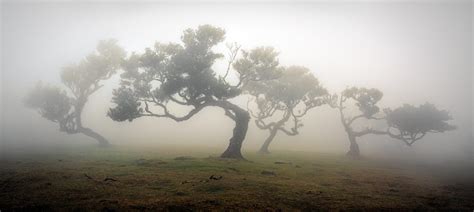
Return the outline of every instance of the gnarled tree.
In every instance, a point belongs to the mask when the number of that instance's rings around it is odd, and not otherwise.
[[[229,45],[229,59],[227,68],[224,76],[217,75],[213,68],[214,63],[224,55],[215,52],[212,48],[223,42],[225,33],[223,29],[204,24],[196,29],[186,29],[181,38],[182,44],[171,43],[167,44],[156,43],[154,48],[147,48],[143,54],[132,54],[124,66],[125,71],[121,76],[122,80],[121,87],[114,91],[113,103],[117,104],[110,109],[108,114],[114,121],[131,121],[140,117],[147,117],[169,118],[178,122],[184,121],[189,119],[206,107],[219,107],[223,109],[226,115],[236,123],[228,147],[220,157],[242,159],[241,147],[247,132],[250,116],[247,111],[229,101],[242,93],[242,88],[250,82],[263,81],[277,77],[280,70],[276,52],[271,48],[260,47],[249,52],[244,51],[242,59],[236,59],[240,47],[236,45]],[[173,110],[175,105],[185,106],[189,110],[183,115],[177,115]],[[230,83],[227,78],[232,73],[237,73],[236,82]]]
[[[403,141],[406,145],[410,146],[422,138],[428,133],[440,133],[456,129],[455,125],[450,125],[448,121],[453,120],[448,111],[437,109],[434,104],[426,103],[417,107],[412,105],[406,104],[393,110],[389,109],[385,110],[388,128],[386,133],[391,137]]]
[[[258,128],[269,131],[269,135],[258,152],[264,154],[269,153],[268,148],[279,130],[287,135],[293,136],[298,134],[298,128],[302,127],[301,118],[312,108],[323,105],[327,99],[328,91],[321,86],[317,78],[307,68],[298,66],[292,66],[285,69],[280,77],[276,79],[257,83],[250,83],[244,89],[249,93],[256,104],[257,110],[253,111],[248,107],[250,113],[255,119],[255,123]],[[285,125],[289,122],[291,122],[289,130]]]
[[[346,155],[353,157],[360,157],[360,152],[359,148],[356,138],[369,134],[385,134],[385,131],[380,131],[369,129],[359,131],[355,130],[353,126],[354,122],[362,119],[369,120],[379,120],[384,118],[376,117],[380,110],[377,104],[383,97],[383,93],[377,89],[373,88],[370,89],[366,88],[362,88],[352,87],[344,90],[341,94],[339,99],[339,103],[332,105],[339,109],[340,115],[340,119],[348,136],[350,143],[350,148]],[[357,108],[360,113],[356,115],[349,118],[344,109],[347,109],[347,102],[352,101]]]
[[[68,88],[68,92],[60,88],[40,83],[28,94],[25,100],[25,106],[35,109],[40,113],[42,117],[59,124],[59,131],[71,134],[81,133],[98,141],[100,145],[107,145],[109,142],[101,135],[89,128],[83,126],[82,121],[82,112],[89,96],[91,95],[102,87],[102,81],[109,79],[116,71],[120,66],[120,64],[125,56],[124,50],[117,45],[117,41],[113,40],[100,41],[97,47],[97,52],[90,54],[78,64],[71,65],[63,68],[61,75],[62,83]]]
[[[339,109],[343,126],[348,135],[350,143],[350,149],[346,155],[353,157],[360,157],[360,152],[359,147],[355,138],[370,134],[379,135],[386,135],[392,138],[403,141],[406,145],[411,146],[417,141],[421,139],[428,133],[440,133],[456,129],[456,127],[447,123],[452,119],[447,111],[438,109],[432,104],[426,103],[417,107],[407,104],[393,110],[388,108],[384,110],[385,116],[379,114],[380,109],[376,104],[380,101],[383,95],[379,90],[375,89],[359,88],[353,87],[343,91],[339,100],[339,104],[335,106]],[[378,130],[367,127],[365,129],[357,131],[353,129],[353,123],[359,119],[372,120],[385,120],[387,125],[386,129],[382,130]],[[352,100],[358,108],[361,114],[351,117],[346,117],[344,111],[347,100]]]

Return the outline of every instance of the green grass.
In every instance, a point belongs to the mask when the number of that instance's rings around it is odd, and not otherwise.
[[[32,152],[11,152],[0,164],[0,210],[17,209],[35,210],[48,209],[70,210],[74,209],[97,210],[119,209],[124,210],[179,210],[208,209],[212,210],[235,209],[271,209],[275,210],[316,209],[457,209],[472,210],[474,206],[473,179],[460,184],[437,177],[431,169],[421,170],[415,166],[389,165],[384,161],[371,159],[353,160],[339,155],[293,152],[276,152],[269,155],[245,154],[248,161],[221,159],[215,154],[200,150],[162,148],[116,147],[107,148],[81,147]],[[190,160],[174,160],[179,156],[192,156]],[[208,179],[211,175],[223,177],[218,180]],[[276,175],[263,175],[262,171],[272,172]],[[107,177],[114,179],[104,181]]]

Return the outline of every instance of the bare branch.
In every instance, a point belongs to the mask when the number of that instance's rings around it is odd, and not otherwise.
[[[228,60],[228,64],[225,75],[224,75],[223,79],[226,83],[226,79],[230,71],[231,67],[235,60],[241,47],[241,46],[236,43],[231,43],[233,44],[227,44],[228,52],[229,50],[228,56],[229,56]]]

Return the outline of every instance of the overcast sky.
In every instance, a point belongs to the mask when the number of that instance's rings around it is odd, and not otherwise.
[[[26,92],[39,80],[59,84],[59,71],[62,66],[76,62],[92,51],[100,39],[115,38],[128,52],[141,51],[157,42],[178,42],[183,29],[209,23],[223,28],[227,31],[226,42],[238,42],[245,49],[263,45],[274,46],[280,53],[280,61],[283,66],[296,65],[308,67],[331,92],[339,92],[347,86],[362,86],[378,88],[384,92],[383,107],[395,107],[404,103],[419,104],[429,101],[441,108],[451,111],[459,130],[447,134],[429,136],[414,148],[418,151],[457,154],[472,146],[472,123],[472,1],[437,1],[431,4],[427,1],[353,2],[338,1],[334,3],[319,2],[307,3],[236,3],[228,2],[223,4],[199,3],[70,3],[35,3],[6,1],[2,5],[2,80],[2,142],[44,142],[52,139],[65,140],[70,139],[57,131],[57,126],[42,119],[33,111],[24,109],[21,101]],[[194,143],[205,145],[227,146],[233,124],[217,109],[209,109],[185,123],[175,123],[170,120],[144,119],[128,123],[117,123],[104,116],[110,104],[111,91],[119,81],[115,78],[91,98],[84,114],[85,125],[90,126],[117,143],[125,143],[131,140],[151,143],[160,142]],[[272,148],[290,148],[296,150],[345,151],[348,142],[338,120],[338,114],[327,107],[312,111],[304,120],[305,125],[299,137],[278,136]],[[267,134],[256,129],[251,121],[251,127],[244,147],[258,147]],[[380,138],[367,138],[362,142],[366,149]],[[199,139],[188,139],[193,135],[200,131]],[[79,140],[85,137],[75,137]]]

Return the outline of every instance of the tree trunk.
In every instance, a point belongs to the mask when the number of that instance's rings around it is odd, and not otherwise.
[[[78,129],[78,132],[90,137],[93,138],[98,141],[100,147],[101,146],[108,146],[109,144],[108,140],[107,140],[102,136],[96,132],[92,130],[89,128],[84,128],[82,127]]]
[[[341,123],[342,123],[347,134],[350,142],[350,148],[346,155],[347,156],[352,158],[355,159],[360,157],[360,152],[359,147],[356,140],[356,136],[354,133],[354,132],[350,126],[350,122],[346,122],[343,111],[342,100],[341,100],[339,108],[340,116]],[[341,97],[342,99],[342,94]]]
[[[350,145],[350,149],[347,153],[346,155],[352,158],[359,158],[360,156],[360,152],[359,147],[356,140],[356,137],[350,133],[349,132],[348,138],[349,136]]]
[[[221,155],[222,158],[244,159],[241,153],[241,148],[247,132],[250,119],[250,116],[248,112],[238,106],[226,101],[215,102],[215,105],[233,113],[232,115],[228,115],[235,121],[235,126],[233,130],[233,135],[229,141],[229,145],[225,151]]]
[[[82,122],[82,113],[84,106],[87,101],[87,97],[79,97],[77,101],[75,107],[76,117],[77,132],[81,133],[92,138],[93,138],[98,141],[100,147],[101,146],[108,146],[109,144],[108,140],[106,139],[101,135],[89,128],[83,127]]]
[[[270,135],[269,135],[260,149],[258,153],[263,154],[268,154],[270,153],[268,149],[269,146],[273,140],[277,133],[280,127],[286,123],[289,119],[291,115],[291,112],[292,108],[288,108],[288,109],[285,113],[282,119],[275,123],[275,125],[271,128],[270,129]]]
[[[270,134],[265,141],[264,144],[263,144],[258,152],[258,153],[263,154],[268,154],[270,153],[268,149],[269,146],[272,141],[276,135],[278,130],[277,128],[274,128],[270,130]]]

